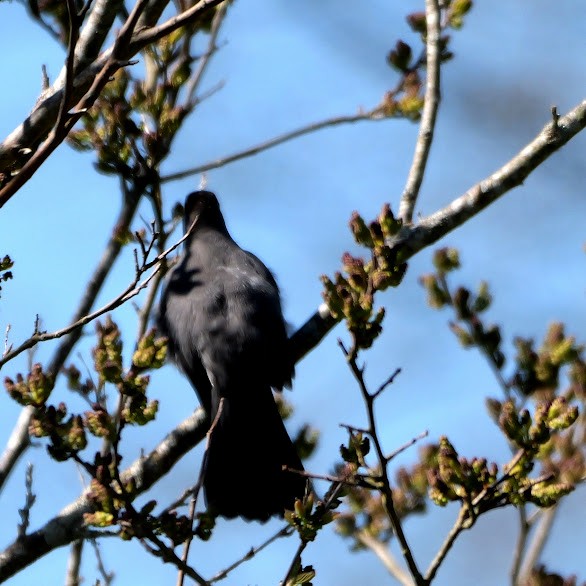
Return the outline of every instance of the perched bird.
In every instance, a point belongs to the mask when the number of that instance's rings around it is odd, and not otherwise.
[[[191,230],[184,243],[184,250],[178,264],[172,271],[162,296],[159,314],[159,327],[168,338],[170,355],[194,386],[211,424],[217,419],[211,432],[203,484],[209,512],[229,518],[240,516],[250,520],[266,521],[271,515],[282,515],[285,509],[292,509],[296,498],[303,498],[306,485],[306,478],[285,469],[303,470],[302,464],[288,435],[276,406],[271,389],[281,390],[290,385],[295,366],[288,350],[286,328],[282,313],[279,291],[273,275],[256,256],[240,248],[229,234],[216,196],[209,191],[197,191],[186,197],[184,222],[185,232]]]

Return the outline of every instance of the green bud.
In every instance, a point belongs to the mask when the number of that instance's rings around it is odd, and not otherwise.
[[[351,217],[350,224],[350,228],[354,236],[354,238],[357,243],[367,247],[372,248],[373,245],[371,232],[366,225],[362,217],[355,210]]]
[[[151,368],[156,369],[160,368],[164,363],[167,352],[167,340],[164,338],[155,338],[155,330],[151,329],[142,337],[134,354],[133,353],[132,364],[139,369],[147,369]]]
[[[450,272],[460,267],[460,263],[458,250],[454,248],[449,248],[442,248],[435,251],[433,259],[433,263],[438,273],[443,274]]]
[[[98,511],[93,513],[84,513],[83,517],[85,525],[89,526],[102,527],[106,527],[114,525],[115,523],[113,514],[102,511]]]
[[[452,0],[450,5],[449,16],[449,23],[452,28],[458,29],[462,27],[463,23],[463,18],[466,13],[471,9],[472,5],[472,0]]]
[[[480,284],[478,292],[473,304],[473,311],[479,313],[485,311],[491,305],[492,299],[488,288],[488,284],[483,280]]]
[[[470,333],[464,328],[453,322],[450,322],[449,326],[452,332],[455,334],[463,348],[469,348],[475,345],[474,339]]]
[[[384,238],[387,239],[396,235],[400,230],[403,224],[402,220],[395,218],[388,203],[385,203],[382,208],[378,218],[378,221],[381,227]]]
[[[573,485],[566,483],[553,483],[549,484],[545,483],[538,483],[531,486],[530,495],[530,501],[541,507],[549,507],[555,505],[559,500],[559,499],[573,491],[575,487]]]
[[[571,426],[575,422],[578,417],[578,408],[575,406],[568,406],[567,401],[562,397],[556,397],[552,402],[547,413],[547,424],[550,429],[558,431],[563,430]]]

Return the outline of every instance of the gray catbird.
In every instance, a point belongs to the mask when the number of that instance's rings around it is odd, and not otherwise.
[[[188,195],[185,205],[185,230],[194,227],[185,241],[183,255],[171,273],[162,297],[159,314],[159,327],[168,338],[170,355],[191,381],[211,422],[216,418],[221,397],[225,399],[211,435],[204,478],[204,488],[208,509],[213,513],[231,518],[236,516],[264,521],[293,507],[295,499],[303,497],[306,484],[305,478],[282,468],[302,470],[302,465],[278,412],[271,389],[281,390],[290,385],[295,368],[289,352],[278,287],[271,273],[255,255],[241,249],[229,234],[216,196],[209,191],[199,191]]]

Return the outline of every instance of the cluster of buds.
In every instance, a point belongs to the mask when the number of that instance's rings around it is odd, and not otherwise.
[[[401,78],[396,88],[385,93],[378,111],[386,117],[397,117],[410,119],[416,121],[420,118],[424,103],[423,85],[420,72],[426,65],[427,21],[425,12],[415,12],[407,15],[407,22],[412,31],[418,35],[424,48],[417,57],[411,45],[399,39],[387,56],[387,62],[390,67],[401,74]],[[443,31],[448,28],[458,29],[462,27],[465,14],[472,8],[472,0],[452,0],[443,3],[442,9],[443,13],[440,26]],[[439,40],[439,61],[444,62],[449,60],[454,56],[450,49],[450,36],[446,34],[441,34]]]
[[[388,245],[388,241],[399,232],[402,225],[400,220],[395,219],[388,204],[385,204],[376,220],[367,225],[361,216],[355,212],[350,220],[350,227],[356,242],[371,251],[371,259],[367,262],[346,252],[342,257],[343,271],[336,273],[333,280],[326,276],[321,277],[324,287],[323,295],[333,317],[338,320],[344,319],[357,347],[368,348],[382,331],[382,323],[385,313],[383,308],[374,309],[374,296],[376,292],[398,286],[406,270],[406,264],[402,262],[397,251]]]
[[[565,335],[563,324],[553,323],[549,328],[540,350],[535,350],[533,340],[516,337],[514,343],[517,351],[516,360],[516,369],[512,379],[511,386],[519,392],[522,396],[537,395],[543,398],[551,398],[558,387],[560,382],[560,373],[563,367],[568,366],[570,379],[573,383],[573,389],[578,397],[585,398],[586,382],[586,364],[581,357],[584,346],[577,345],[574,337]]]
[[[20,404],[26,406],[40,407],[44,405],[50,395],[54,385],[54,380],[52,376],[44,372],[41,364],[38,363],[33,365],[31,372],[27,376],[25,380],[21,373],[16,375],[16,381],[6,376],[4,381],[5,387],[10,396]]]
[[[13,277],[11,269],[14,264],[10,256],[6,255],[0,259],[0,283],[10,280]],[[2,289],[0,285],[0,293]]]
[[[500,369],[505,364],[505,356],[501,348],[502,339],[500,329],[497,325],[485,326],[480,315],[491,307],[492,299],[487,282],[481,281],[476,294],[464,287],[458,287],[453,293],[449,290],[447,282],[447,275],[461,266],[457,250],[450,248],[443,248],[435,251],[433,263],[437,273],[421,276],[420,281],[426,290],[429,304],[432,308],[439,309],[449,305],[453,308],[457,321],[450,323],[450,327],[464,348],[478,347],[486,354],[494,365]]]
[[[315,502],[313,493],[309,493],[302,499],[296,499],[293,511],[287,510],[284,515],[286,521],[298,532],[300,539],[304,542],[309,542],[314,540],[321,529],[334,520],[336,513],[331,509],[339,504],[339,501],[335,503],[330,503],[327,507],[325,502],[321,501]]]
[[[480,315],[490,307],[492,300],[487,284],[482,282],[476,294],[461,286],[452,292],[448,286],[447,275],[461,266],[457,250],[445,248],[437,251],[434,257],[435,274],[424,276],[421,281],[426,289],[430,305],[435,308],[452,307],[457,321],[449,324],[464,348],[477,347],[484,353],[499,373],[506,400],[487,399],[487,409],[516,454],[500,473],[495,464],[489,465],[482,459],[469,460],[459,457],[447,439],[443,438],[438,455],[438,465],[433,468],[430,477],[430,496],[440,505],[457,499],[469,504],[478,500],[478,510],[485,510],[506,504],[534,503],[540,506],[550,506],[570,491],[586,472],[583,435],[568,429],[579,420],[577,401],[585,402],[586,366],[582,357],[583,347],[577,344],[574,338],[565,334],[562,324],[551,325],[540,350],[535,350],[533,340],[516,337],[514,344],[517,350],[513,375],[507,379],[504,375],[505,356],[501,348],[501,334],[498,326],[484,326]],[[560,391],[561,371],[565,366],[569,372],[570,387],[564,392]],[[538,478],[529,477],[537,462],[542,465]],[[533,405],[527,405],[526,397],[532,398]]]

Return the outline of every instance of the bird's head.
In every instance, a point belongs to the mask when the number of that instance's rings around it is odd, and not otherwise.
[[[186,233],[193,226],[192,230],[197,231],[204,226],[212,228],[224,232],[226,231],[225,223],[218,200],[214,193],[207,191],[197,191],[188,195],[185,202],[184,229]]]

